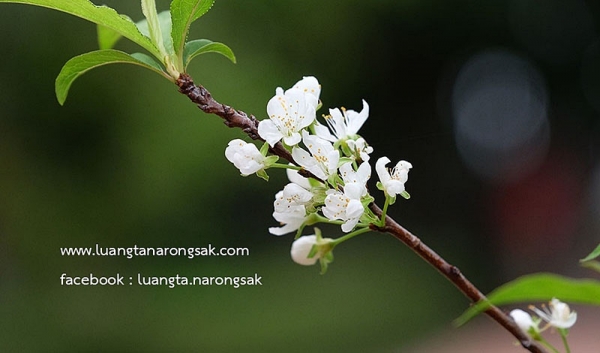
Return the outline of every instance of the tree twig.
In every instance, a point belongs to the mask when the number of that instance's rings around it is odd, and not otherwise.
[[[474,303],[487,299],[461,272],[456,266],[451,265],[414,235],[407,230],[387,215],[385,225],[381,227],[371,224],[371,230],[388,233],[405,244],[427,262],[435,268],[452,283],[468,298]],[[208,91],[202,85],[195,85],[191,77],[186,74],[182,74],[176,82],[181,93],[185,95],[205,113],[214,114],[222,118],[228,127],[239,128],[252,139],[264,141],[258,134],[258,127],[259,121],[253,116],[216,101]],[[492,305],[485,313],[497,322],[513,335],[525,349],[533,353],[546,353],[545,349],[520,329],[511,317],[497,307]],[[296,165],[290,153],[280,142],[270,149],[270,152],[284,159]],[[377,215],[381,218],[382,210],[373,202],[369,207]],[[309,172],[303,171],[302,175],[313,177]]]

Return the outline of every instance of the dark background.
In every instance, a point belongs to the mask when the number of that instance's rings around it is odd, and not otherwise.
[[[434,270],[390,236],[370,233],[336,247],[336,259],[325,276],[319,275],[317,267],[299,267],[288,258],[293,235],[274,237],[266,230],[277,223],[271,218],[273,195],[284,186],[285,177],[274,170],[268,183],[254,176],[244,178],[224,157],[224,148],[232,138],[247,138],[197,109],[167,81],[135,66],[111,65],[93,70],[76,81],[63,108],[54,97],[54,78],[70,57],[96,49],[95,25],[58,12],[23,5],[0,4],[0,341],[2,351],[253,351],[410,352],[412,346],[447,328],[469,302]],[[305,75],[315,75],[322,85],[323,110],[336,107],[360,110],[362,98],[370,104],[370,117],[360,133],[374,146],[373,161],[384,155],[395,161],[403,158],[413,164],[407,187],[413,198],[394,204],[389,213],[464,273],[485,292],[524,273],[548,271],[579,277],[592,275],[576,265],[600,240],[600,53],[597,25],[600,8],[594,1],[444,1],[234,1],[218,0],[212,10],[192,26],[191,39],[206,38],[228,44],[238,56],[236,66],[216,54],[200,56],[190,67],[190,74],[220,101],[264,119],[266,103],[278,87],[288,88]],[[88,275],[221,276],[262,275],[262,287],[62,287],[58,278],[63,272],[75,276]],[[98,243],[102,246],[249,247],[250,257],[214,258],[157,258],[61,257],[59,247],[88,247]],[[137,21],[142,18],[139,1],[104,1]],[[123,39],[116,48],[131,52],[142,50]],[[327,228],[327,236],[341,236],[338,228]],[[158,1],[159,12],[168,8],[169,1]]]

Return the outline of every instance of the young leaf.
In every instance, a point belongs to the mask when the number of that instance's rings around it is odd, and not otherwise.
[[[464,324],[472,318],[488,309],[492,305],[502,305],[523,302],[546,301],[556,298],[566,302],[595,305],[600,305],[600,281],[589,279],[573,279],[552,274],[542,273],[524,276],[516,279],[499,287],[490,293],[488,297],[488,301],[482,301],[475,304],[463,313],[460,317],[455,320],[455,325],[460,326]]]
[[[186,68],[191,60],[198,55],[205,53],[211,52],[215,52],[220,54],[230,59],[233,63],[237,62],[235,56],[231,49],[223,43],[215,42],[205,39],[199,39],[201,40],[196,40],[186,43],[183,56],[184,69]]]
[[[600,256],[600,245],[598,245],[589,255],[584,258],[580,260],[580,262],[584,262],[592,260]]]
[[[163,45],[167,53],[170,54],[174,53],[173,44],[172,40],[170,35],[172,26],[171,20],[171,16],[169,11],[164,11],[158,14],[158,21],[162,37]],[[141,33],[149,37],[150,37],[150,32],[148,26],[148,20],[144,19],[136,23],[136,25]]]
[[[175,53],[181,58],[189,29],[191,23],[198,19],[208,11],[212,6],[215,0],[173,0],[171,3],[170,10],[173,24],[171,36],[172,36]]]
[[[161,55],[160,58],[161,60],[167,56],[174,53],[172,51],[167,53],[167,48],[165,47],[162,32],[161,24],[159,23],[158,14],[156,8],[155,0],[142,0],[141,3],[142,7],[142,11],[147,21],[149,36],[151,40],[158,49]]]
[[[152,43],[149,38],[141,34],[133,22],[128,17],[119,15],[114,9],[104,6],[96,6],[88,0],[0,0],[0,3],[15,3],[26,4],[44,7],[64,12],[87,20],[110,29],[133,41],[147,50],[153,55],[160,59],[160,54],[158,50]]]
[[[86,72],[94,68],[108,64],[119,63],[126,63],[138,65],[149,69],[160,74],[171,81],[171,79],[152,58],[144,54],[136,54],[130,55],[124,52],[111,49],[100,50],[87,53],[77,56],[69,60],[64,66],[56,79],[55,86],[56,95],[58,100],[61,105],[65,102],[70,87],[74,80]]]

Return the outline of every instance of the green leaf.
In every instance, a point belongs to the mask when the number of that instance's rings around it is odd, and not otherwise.
[[[591,261],[586,261],[581,263],[581,266],[587,268],[588,268],[597,272],[600,272],[600,263],[599,261],[589,260]]]
[[[129,55],[134,58],[147,65],[149,69],[150,69],[162,75],[166,75],[164,68],[153,58],[143,53],[133,53]],[[170,77],[166,76],[169,80],[171,80]]]
[[[189,62],[195,57],[199,55],[204,53],[213,52],[218,53],[228,58],[234,63],[236,62],[235,56],[232,50],[226,45],[222,43],[217,42],[213,42],[204,38],[199,40],[194,40],[186,43],[183,56],[184,69],[188,67]]]
[[[475,304],[455,320],[455,324],[459,326],[464,324],[477,315],[485,311],[492,305],[498,306],[515,303],[541,301],[548,301],[555,298],[565,302],[595,305],[600,305],[600,281],[589,279],[573,279],[552,274],[542,273],[524,276],[516,279],[499,287],[490,293],[488,297],[488,301],[482,301]]]
[[[160,74],[169,80],[170,78],[161,68],[159,64],[150,57],[144,54],[135,54],[131,55],[124,52],[110,49],[100,50],[87,53],[77,56],[69,60],[64,66],[56,79],[55,86],[56,95],[58,100],[61,105],[65,102],[70,87],[75,79],[91,69],[108,64],[119,63],[125,63],[138,65],[147,68]]]
[[[173,25],[171,35],[176,55],[181,58],[188,33],[190,25],[196,20],[206,13],[212,6],[215,0],[173,0],[170,7]]]
[[[160,59],[159,51],[152,43],[149,38],[141,34],[133,22],[128,17],[120,15],[112,8],[104,6],[96,6],[88,0],[0,0],[0,3],[15,3],[26,4],[44,7],[64,12],[87,20],[110,29],[133,41],[147,50],[153,55]]]
[[[174,53],[173,44],[172,40],[170,35],[172,26],[171,20],[171,16],[169,11],[164,11],[158,14],[158,21],[162,38],[162,42],[165,49],[168,54]],[[150,33],[147,20],[144,19],[136,23],[136,25],[140,32],[146,36],[150,37]]]
[[[112,49],[117,42],[119,41],[122,36],[117,32],[111,29],[101,25],[97,25],[97,37],[98,41],[99,49]]]
[[[584,262],[592,260],[600,256],[600,245],[598,245],[589,255],[584,258],[580,260],[580,262]]]

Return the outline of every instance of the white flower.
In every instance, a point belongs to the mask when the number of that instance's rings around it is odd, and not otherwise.
[[[292,148],[292,156],[295,162],[313,174],[318,178],[322,180],[326,180],[331,175],[336,173],[340,156],[338,150],[334,149],[331,143],[316,136],[308,134],[309,133],[303,130],[302,135],[303,142],[310,152],[310,154],[302,148],[296,147]]]
[[[510,315],[518,326],[524,331],[527,332],[533,327],[536,331],[539,331],[537,327],[539,327],[534,322],[531,316],[526,312],[520,309],[515,309],[510,312]]]
[[[398,194],[401,194],[405,192],[405,188],[404,184],[408,181],[408,173],[412,166],[408,161],[399,161],[391,171],[385,167],[390,161],[388,157],[380,157],[376,163],[376,170],[384,190],[387,195],[394,197]]]
[[[371,175],[371,167],[368,162],[364,162],[358,167],[357,171],[354,171],[351,161],[340,166],[339,170],[341,175],[344,182],[344,189],[351,187],[355,187],[359,189],[359,197],[365,196],[367,192],[366,184],[369,179]],[[354,186],[350,185],[353,184]]]
[[[315,132],[319,137],[332,142],[336,142],[340,140],[344,140],[350,138],[354,138],[368,117],[369,113],[369,107],[365,100],[363,100],[363,110],[359,113],[353,110],[339,109],[338,108],[330,109],[330,115],[325,117],[327,125],[330,127],[331,132],[323,125],[315,124]]]
[[[295,240],[292,245],[290,253],[293,261],[301,265],[309,266],[314,264],[323,257],[331,256],[332,245],[331,247],[332,238],[321,238],[316,235],[309,235],[307,236],[303,236]],[[308,257],[314,246],[318,246],[313,257]],[[333,260],[330,258],[329,262]]]
[[[347,140],[347,144],[349,149],[353,152],[354,156],[359,156],[362,161],[367,162],[370,158],[369,154],[373,152],[373,147],[367,145],[366,140],[362,137],[356,140]]]
[[[315,109],[318,105],[321,88],[321,86],[316,78],[312,76],[305,76],[302,80],[298,81],[293,87],[294,89],[298,89],[302,90],[306,94],[311,94],[315,99],[309,102],[314,103]]]
[[[267,111],[269,118],[261,121],[258,127],[258,133],[272,147],[283,138],[284,142],[289,146],[293,146],[299,143],[301,139],[300,131],[312,124],[316,116],[316,109],[318,105],[320,90],[320,86],[314,77],[306,77],[284,93],[282,88],[278,87],[276,90],[276,95],[270,99],[267,105]]]
[[[313,247],[317,243],[317,239],[316,235],[311,235],[307,236],[303,236],[295,240],[292,245],[291,250],[291,256],[294,262],[298,263],[298,264],[307,266],[315,264],[319,258],[318,254],[317,254],[311,258],[308,258],[308,254],[309,254]]]
[[[340,220],[344,221],[341,227],[343,232],[350,232],[357,224],[364,212],[364,207],[360,201],[362,189],[356,184],[352,183],[344,186],[344,193],[331,189],[327,191],[327,196],[325,199],[325,207],[322,208],[323,215],[330,220]]]
[[[248,143],[240,139],[235,139],[229,142],[228,146],[225,150],[225,155],[228,160],[234,164],[234,166],[238,168],[243,176],[247,176],[256,172],[264,168],[264,164],[265,158],[254,144]]]
[[[289,212],[293,211],[296,206],[305,205],[309,203],[313,197],[312,193],[301,186],[294,183],[290,183],[285,186],[283,190],[277,193],[274,203],[274,208],[275,212]]]
[[[278,236],[290,233],[298,230],[307,219],[305,207],[302,205],[298,205],[300,206],[295,206],[285,212],[274,212],[273,215],[276,221],[280,222],[283,225],[280,227],[270,227],[269,230],[270,233]]]
[[[531,308],[539,317],[545,321],[550,325],[557,328],[561,328],[566,329],[572,327],[575,323],[577,319],[577,313],[570,310],[569,306],[555,298],[553,298],[549,304],[549,309],[544,306],[542,310],[532,307]]]

